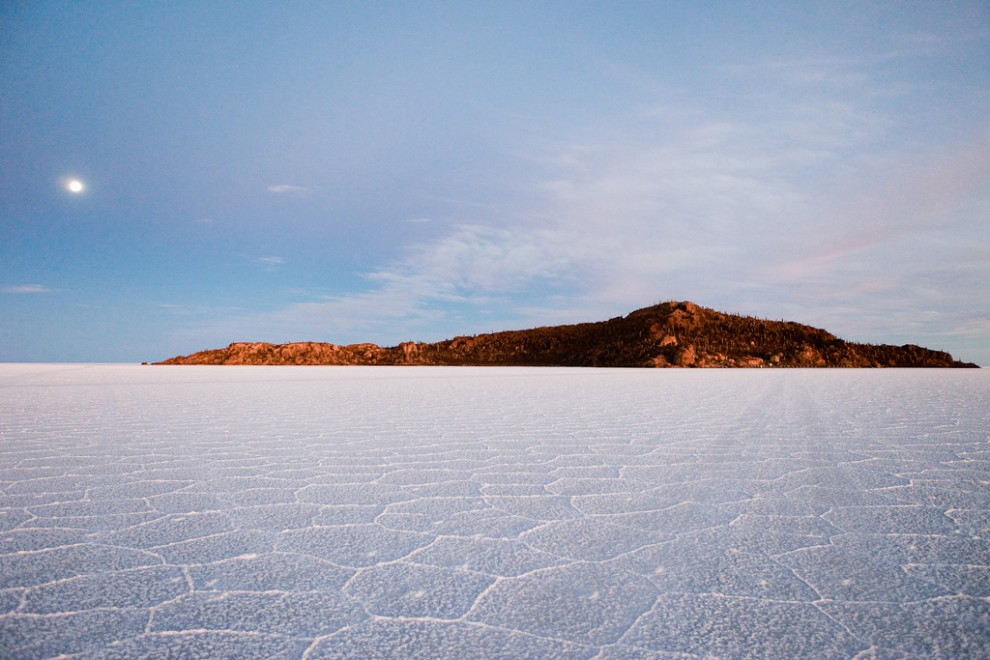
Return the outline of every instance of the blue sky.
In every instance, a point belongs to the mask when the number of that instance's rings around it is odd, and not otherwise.
[[[810,323],[852,340],[929,346],[990,365],[990,6],[985,2],[295,2],[13,2],[0,7],[0,361],[151,361],[243,340],[398,343],[513,328],[604,319],[664,300],[685,298],[718,310]],[[72,178],[86,185],[80,193],[66,188]]]

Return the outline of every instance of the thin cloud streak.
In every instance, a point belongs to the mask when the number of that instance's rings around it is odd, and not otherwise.
[[[312,192],[312,189],[302,186],[286,184],[277,184],[267,187],[268,192],[279,195],[286,195],[284,194],[297,195],[306,194]]]
[[[36,294],[51,293],[57,291],[40,284],[27,284],[25,285],[19,285],[0,287],[0,293],[13,294]]]

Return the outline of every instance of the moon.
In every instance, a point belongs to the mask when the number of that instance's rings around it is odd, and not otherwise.
[[[83,192],[85,186],[83,182],[77,179],[71,179],[66,183],[66,187],[69,192],[76,194]]]

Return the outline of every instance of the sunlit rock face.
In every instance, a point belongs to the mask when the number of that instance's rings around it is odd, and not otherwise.
[[[743,368],[782,367],[942,367],[975,366],[957,362],[947,353],[909,345],[899,347],[848,343],[825,331],[804,325],[721,313],[689,302],[668,302],[602,322],[465,336],[431,344],[406,342],[394,347],[382,347],[369,343],[340,346],[328,343],[304,342],[278,345],[246,342],[233,343],[224,349],[209,350],[165,360],[163,364],[256,364],[281,365],[304,364],[343,365],[462,365],[636,367],[720,367]]]

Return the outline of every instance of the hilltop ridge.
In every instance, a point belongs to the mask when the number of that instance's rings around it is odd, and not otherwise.
[[[847,342],[822,329],[787,321],[774,321],[719,312],[691,303],[670,301],[604,321],[506,331],[454,338],[434,343],[406,342],[388,348],[368,342],[343,346],[319,341],[282,344],[235,342],[225,348],[201,351],[187,356],[178,356],[155,364],[248,365],[450,365],[509,366],[655,367],[718,367],[741,368],[776,367],[977,367],[954,359],[950,354],[913,345],[893,346]]]

